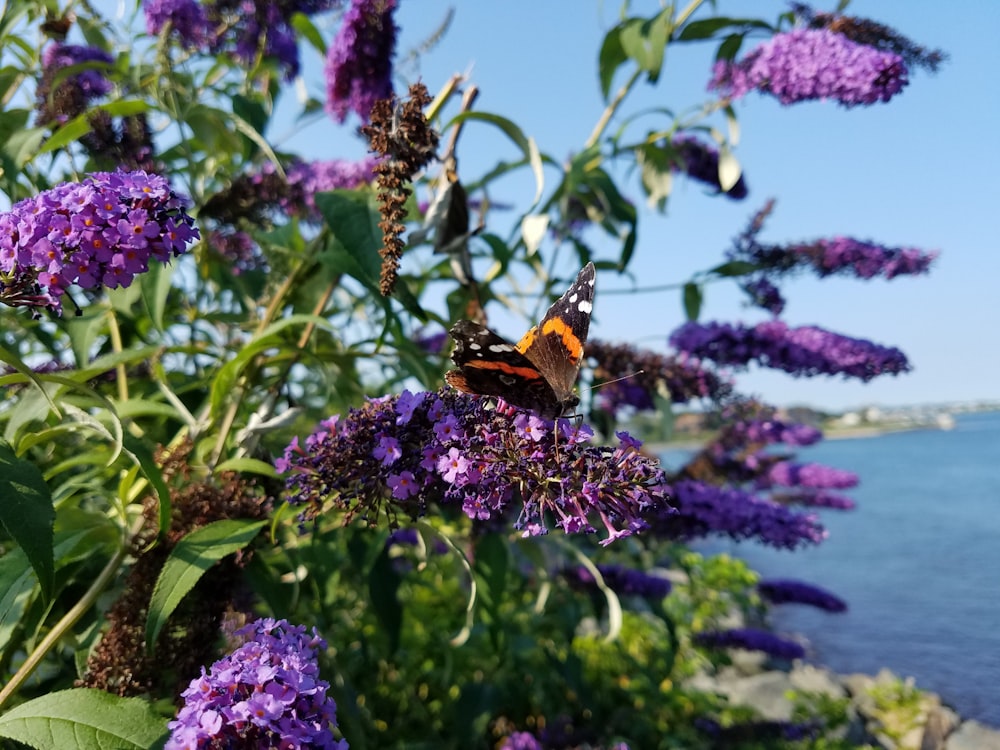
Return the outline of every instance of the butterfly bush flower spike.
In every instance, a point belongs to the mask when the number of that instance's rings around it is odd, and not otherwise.
[[[185,211],[187,200],[172,190],[165,178],[140,171],[91,174],[81,183],[63,183],[32,198],[22,200],[0,216],[0,300],[6,304],[45,307],[61,313],[61,296],[71,284],[87,289],[129,287],[136,275],[147,271],[150,259],[165,263],[186,251],[187,245],[200,236],[192,218]]]
[[[907,65],[900,55],[857,43],[831,30],[799,28],[775,35],[752,51],[739,62],[721,60],[715,64],[709,88],[717,90],[727,98],[738,99],[755,90],[775,96],[783,104],[820,99],[833,99],[847,107],[888,101],[908,84]]]
[[[171,734],[164,750],[195,750],[224,747],[347,750],[347,743],[334,737],[333,730],[336,725],[336,704],[328,695],[329,683],[319,677],[318,655],[327,645],[314,630],[310,636],[304,626],[292,626],[285,620],[261,619],[237,631],[241,644],[194,680],[182,694],[185,702],[175,719],[168,724]]]
[[[557,443],[553,423],[503,405],[491,409],[480,399],[448,389],[370,400],[341,419],[324,423],[301,444],[293,440],[276,466],[289,474],[286,485],[290,502],[302,508],[301,521],[318,516],[329,504],[352,517],[359,514],[374,522],[384,510],[391,518],[401,515],[416,518],[426,514],[433,503],[459,508],[471,519],[498,528],[512,525],[526,536],[548,533],[551,525],[567,533],[603,533],[605,543],[643,530],[651,513],[669,514],[669,495],[663,472],[656,461],[640,454],[637,442],[622,433],[617,446],[602,447],[590,445],[591,430],[561,422]]]
[[[366,123],[376,100],[389,98],[392,94],[392,63],[398,30],[393,19],[393,14],[396,8],[396,0],[352,0],[350,7],[344,15],[341,27],[329,48],[324,69],[327,87],[326,111],[336,122],[343,122],[352,110]]]

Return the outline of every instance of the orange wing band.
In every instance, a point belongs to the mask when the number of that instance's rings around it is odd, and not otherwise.
[[[542,377],[540,373],[535,368],[514,366],[501,361],[473,360],[463,364],[463,367],[490,370],[496,370],[528,380],[534,380]]]

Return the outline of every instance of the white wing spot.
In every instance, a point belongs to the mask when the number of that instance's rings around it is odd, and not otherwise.
[[[592,303],[586,300],[581,300],[577,307],[580,313],[588,314],[592,312]]]
[[[468,345],[469,349],[476,351],[480,349],[482,349],[481,348],[480,344],[473,342],[469,342]]]
[[[567,300],[571,303],[575,303],[579,296],[578,293],[574,292]]]
[[[513,347],[509,345],[505,344],[493,344],[488,347],[490,352],[497,353],[502,353],[509,352],[513,351]]]

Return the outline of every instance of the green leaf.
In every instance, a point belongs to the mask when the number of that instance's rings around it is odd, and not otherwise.
[[[689,321],[694,321],[698,319],[703,301],[703,295],[700,286],[693,282],[689,282],[684,285],[683,292],[683,304],[686,316]]]
[[[398,597],[398,590],[402,581],[388,554],[388,549],[384,546],[369,572],[368,579],[369,594],[375,614],[389,638],[389,652],[394,653],[398,649],[402,629],[403,609]]]
[[[642,71],[647,73],[650,82],[656,82],[661,71],[667,45],[672,28],[672,20],[673,6],[668,6],[652,19],[631,19],[625,22],[620,32],[620,42],[625,55],[634,60]]]
[[[341,257],[337,270],[349,275],[368,286],[377,285],[381,269],[381,258],[378,252],[382,245],[382,232],[378,225],[381,217],[371,197],[359,191],[337,190],[318,194],[315,199],[317,207],[329,228],[348,257]]]
[[[736,19],[724,17],[715,17],[690,22],[685,25],[676,37],[678,41],[693,41],[711,38],[715,36],[725,29],[733,28],[745,31],[755,28],[772,29],[770,25],[763,21],[756,19]]]
[[[536,184],[536,192],[529,210],[535,206],[541,198],[544,188],[543,158],[538,149],[533,139],[527,137],[516,123],[502,116],[490,113],[477,111],[462,112],[451,120],[449,126],[455,125],[461,122],[471,120],[479,121],[494,125],[520,148],[535,178]]]
[[[214,472],[218,473],[229,471],[258,474],[274,478],[278,476],[277,472],[273,464],[257,459],[245,457],[227,460],[216,467]]]
[[[149,702],[140,698],[122,698],[97,689],[75,689],[50,693],[17,706],[0,717],[0,736],[43,750],[54,748],[73,748],[77,750],[146,750],[166,735],[166,720],[155,712]]]
[[[125,449],[137,463],[146,478],[156,492],[159,504],[159,529],[161,533],[169,527],[171,512],[171,503],[169,489],[164,481],[160,467],[156,463],[151,449],[144,442],[130,433],[126,433],[123,439],[123,444]]]
[[[758,270],[759,266],[748,261],[732,260],[719,265],[709,270],[708,273],[724,277],[734,277],[743,276]]]
[[[309,17],[302,13],[296,11],[291,18],[291,25],[298,32],[296,36],[304,39],[319,52],[321,56],[325,57],[327,53],[327,48],[322,34]]]
[[[18,458],[9,445],[0,442],[0,520],[0,524],[24,552],[36,574],[44,597],[48,600],[52,593],[54,571],[53,552],[53,531],[55,515],[50,491],[37,467],[28,461]]]
[[[146,648],[151,652],[162,627],[184,597],[216,562],[248,545],[268,522],[243,519],[225,519],[213,522],[189,534],[179,541],[167,560],[156,583],[151,597],[146,625]]]
[[[600,82],[602,94],[607,101],[613,78],[618,69],[628,58],[622,45],[621,36],[624,24],[620,24],[607,33],[602,43],[598,61]]]
[[[176,266],[172,265],[162,265],[158,263],[152,265],[146,273],[140,275],[140,281],[142,292],[142,298],[150,320],[157,330],[164,331],[163,323],[166,306]]]

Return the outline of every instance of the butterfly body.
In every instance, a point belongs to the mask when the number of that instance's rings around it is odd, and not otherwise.
[[[549,419],[571,412],[580,402],[574,391],[588,333],[594,297],[595,267],[589,262],[579,273],[573,285],[548,310],[540,323],[531,329],[515,345],[483,325],[467,320],[459,320],[449,331],[456,343],[452,358],[457,368],[446,373],[446,381],[458,390],[473,394],[503,398],[507,402]]]

